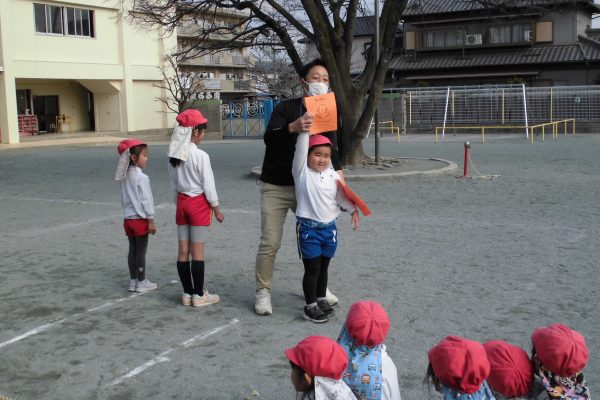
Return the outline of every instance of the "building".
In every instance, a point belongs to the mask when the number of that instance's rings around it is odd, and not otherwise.
[[[238,48],[234,45],[227,50],[222,50],[184,58],[179,63],[179,72],[196,80],[200,79],[200,89],[197,95],[197,99],[219,99],[225,102],[239,102],[250,96],[254,96],[249,74],[249,70],[254,62],[253,58],[249,53],[248,48],[242,46]],[[233,43],[233,34],[219,31],[219,27],[236,29],[239,25],[243,29],[244,21],[248,16],[250,12],[231,9],[214,8],[210,11],[202,12],[186,16],[177,28],[177,36],[178,48],[179,52],[195,47],[198,41],[213,42],[217,45],[224,43]],[[180,12],[185,13],[184,8]]]
[[[141,30],[123,19],[117,2],[101,2],[89,0],[38,1],[18,0],[1,0],[0,5],[0,127],[2,143],[18,143],[21,135],[43,132],[110,132],[124,135],[144,131],[169,128],[174,117],[157,98],[164,98],[167,94],[155,85],[163,80],[159,68],[165,54],[176,48],[176,39],[161,36],[158,31]]]
[[[404,13],[404,54],[395,57],[390,65],[396,86],[434,86],[515,83],[524,83],[530,86],[585,85],[600,83],[600,36],[597,31],[590,29],[592,15],[600,12],[600,8],[590,0],[544,0],[491,2],[464,0],[409,0]]]

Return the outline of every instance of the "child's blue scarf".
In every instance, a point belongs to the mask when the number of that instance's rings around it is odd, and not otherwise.
[[[383,345],[371,347],[365,345],[358,346],[348,332],[344,324],[337,341],[347,352],[349,360],[348,366],[342,377],[343,381],[349,386],[357,398],[380,400],[382,395],[382,386],[383,382],[382,371],[382,351]]]
[[[490,389],[487,383],[487,381],[483,381],[482,385],[477,392],[471,394],[467,394],[461,393],[442,384],[440,384],[440,390],[443,396],[443,400],[496,400]]]

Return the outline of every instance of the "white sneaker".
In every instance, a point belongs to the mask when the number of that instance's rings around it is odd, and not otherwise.
[[[137,279],[130,279],[130,282],[128,290],[130,292],[134,292],[136,291]]]
[[[330,293],[329,288],[327,288],[326,293],[325,299],[330,306],[332,306],[338,304],[339,300],[337,296],[335,296],[331,291]]]
[[[146,280],[137,282],[135,291],[139,293],[143,293],[157,288],[157,284],[153,283],[146,279]]]
[[[192,306],[195,307],[202,307],[208,305],[217,303],[221,300],[219,296],[215,294],[210,294],[205,288],[203,291],[203,296],[199,296],[195,294],[193,295],[191,300],[192,302]]]
[[[259,315],[272,315],[271,296],[268,289],[264,288],[257,291],[255,295],[255,312]]]

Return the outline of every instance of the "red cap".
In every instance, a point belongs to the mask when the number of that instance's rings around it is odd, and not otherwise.
[[[428,357],[436,377],[443,384],[461,393],[468,394],[473,394],[478,390],[483,382],[488,376],[490,372],[490,365],[486,355],[485,350],[482,344],[478,342],[469,340],[456,336],[447,336],[428,352]]]
[[[584,336],[578,332],[562,324],[555,324],[545,327],[540,327],[535,330],[532,335],[532,341],[539,359],[544,366],[554,373],[562,377],[571,377],[584,368],[589,358],[589,355]]]
[[[140,145],[145,144],[145,143],[138,139],[133,138],[129,138],[121,141],[118,145],[118,153],[121,154],[126,150],[127,150],[138,145]]]
[[[309,148],[320,145],[330,145],[332,144],[330,140],[326,137],[322,135],[318,134],[316,134],[309,137]]]
[[[348,357],[346,351],[337,343],[328,337],[320,336],[309,336],[302,340],[294,347],[286,349],[284,353],[287,358],[293,363],[301,368],[309,375],[315,377],[317,376],[331,378],[337,380],[341,379],[343,373],[346,369],[348,364]]]
[[[501,340],[493,340],[483,344],[490,364],[490,373],[487,380],[492,389],[498,392],[507,398],[520,397],[528,397],[533,381],[533,368],[530,360],[526,352],[521,348]]]
[[[359,346],[365,345],[370,346],[376,346],[384,342],[390,327],[390,321],[387,313],[383,307],[378,303],[374,301],[361,301],[353,304],[348,313],[346,320],[346,327],[348,332]]]
[[[180,126],[187,127],[194,127],[200,124],[206,123],[208,121],[202,114],[199,110],[195,109],[188,109],[177,115],[176,120]]]

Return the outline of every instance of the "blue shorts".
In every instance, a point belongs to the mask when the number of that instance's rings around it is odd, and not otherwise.
[[[335,221],[325,224],[303,218],[297,217],[296,230],[297,242],[299,255],[301,259],[309,259],[321,256],[332,258],[335,254],[337,246],[337,231]]]

